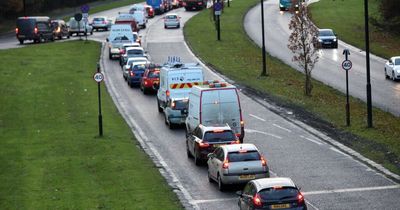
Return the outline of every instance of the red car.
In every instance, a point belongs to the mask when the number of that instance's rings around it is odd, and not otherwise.
[[[155,12],[152,6],[148,5],[145,5],[145,8],[147,13],[147,17],[149,18],[153,18],[155,16]]]
[[[151,91],[157,91],[159,84],[160,78],[159,80],[160,74],[160,70],[161,66],[153,64],[151,64],[147,66],[142,78],[140,86],[140,89],[144,92],[142,93],[146,94]]]

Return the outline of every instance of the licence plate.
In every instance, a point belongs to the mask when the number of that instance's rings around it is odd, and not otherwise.
[[[25,35],[18,35],[19,38],[25,38]]]
[[[324,44],[331,44],[331,42],[324,42]]]
[[[255,179],[255,175],[240,175],[239,178],[240,180]]]
[[[214,149],[215,148],[225,145],[226,144],[213,144]]]
[[[290,204],[274,204],[276,205],[271,205],[271,209],[276,209],[289,208],[290,206]]]

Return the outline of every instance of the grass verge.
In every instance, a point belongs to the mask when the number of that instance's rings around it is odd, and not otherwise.
[[[197,56],[222,73],[242,85],[253,88],[273,98],[283,105],[297,108],[298,113],[303,112],[311,113],[317,119],[323,119],[328,128],[334,127],[335,132],[330,136],[342,142],[371,159],[382,164],[391,171],[400,174],[400,129],[400,119],[390,114],[373,108],[374,124],[374,129],[366,129],[366,104],[354,98],[350,100],[352,127],[345,127],[345,96],[338,91],[324,85],[313,79],[314,88],[312,97],[307,97],[303,95],[304,85],[304,75],[286,65],[279,60],[270,56],[267,57],[267,67],[271,76],[264,78],[259,78],[262,63],[261,50],[247,36],[242,25],[244,16],[248,8],[260,2],[256,0],[239,0],[233,2],[230,8],[226,7],[221,18],[221,41],[216,41],[216,32],[214,24],[211,20],[209,11],[204,11],[189,20],[185,25],[184,32],[186,40]],[[318,121],[308,119],[307,123],[322,128]],[[356,135],[348,135],[348,133]]]
[[[99,56],[100,44],[95,42],[71,41],[60,43],[52,43],[28,46],[18,49],[0,50],[0,87],[2,95],[0,101],[0,205],[2,209],[182,209],[177,197],[172,191],[148,156],[141,150],[131,132],[115,107],[102,84],[102,103],[103,107],[104,137],[98,137],[97,116],[98,112],[97,95],[97,86],[92,78]]]
[[[321,1],[311,4],[310,6],[312,14],[312,20],[319,28],[332,28],[337,32],[340,39],[350,44],[362,49],[365,49],[365,36],[364,5],[364,1],[356,0],[337,1],[327,0],[319,0]],[[369,24],[370,36],[370,48],[371,52],[385,58],[389,58],[400,54],[400,36],[389,32],[383,31],[373,25]],[[379,17],[378,6],[378,0],[369,1],[369,17]]]

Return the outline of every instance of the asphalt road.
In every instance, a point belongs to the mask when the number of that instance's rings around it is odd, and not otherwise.
[[[345,94],[346,89],[345,71],[341,69],[341,64],[344,59],[343,50],[348,47],[351,54],[349,57],[353,64],[352,68],[349,72],[349,94],[366,102],[366,70],[365,51],[360,50],[341,41],[339,41],[338,49],[324,49],[320,50],[320,59],[312,72],[312,77],[334,88],[339,90]],[[265,35],[266,39],[265,47],[268,53],[294,68],[300,70],[296,63],[292,62],[292,53],[287,47],[289,36],[291,32],[288,27],[291,14],[287,12],[280,14],[278,4],[280,0],[266,0],[264,4]],[[400,116],[400,82],[395,82],[385,79],[384,72],[384,66],[385,60],[376,56],[371,55],[370,64],[372,94],[372,105],[392,113],[397,116]],[[250,38],[256,42],[260,46],[262,46],[261,19],[261,4],[251,9],[245,17],[244,22],[245,29]]]
[[[366,162],[372,163],[327,136],[292,118],[290,111],[284,116],[276,115],[274,110],[279,109],[254,96],[241,93],[240,97],[245,122],[246,132],[245,142],[255,143],[266,157],[273,176],[291,177],[303,190],[309,209],[397,209],[400,192],[400,185],[392,180],[400,180],[398,176],[393,175],[376,165],[380,170],[370,167]],[[108,51],[105,46],[102,50],[101,64],[107,88],[121,114],[129,125],[143,148],[147,152],[188,209],[238,209],[235,191],[241,187],[235,187],[226,192],[219,192],[216,183],[208,183],[206,166],[199,167],[195,165],[192,159],[186,157],[184,129],[170,130],[164,123],[163,115],[159,114],[157,110],[156,97],[152,95],[143,95],[138,88],[130,88],[123,79],[122,72],[117,60],[108,60]],[[164,29],[161,16],[149,20],[147,29],[140,32],[143,38],[143,43],[154,62],[161,63],[165,62],[168,56],[180,56],[183,62],[198,62],[183,41],[182,29]],[[185,22],[196,13],[179,9],[174,11],[182,17],[181,22]],[[97,32],[89,38],[100,41],[104,41],[108,32]],[[206,79],[215,79],[221,78],[206,67],[204,71]],[[124,11],[124,8],[102,13],[110,17],[116,16],[118,11]],[[8,45],[18,46],[16,39]]]

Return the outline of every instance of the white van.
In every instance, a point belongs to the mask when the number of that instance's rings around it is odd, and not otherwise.
[[[143,11],[138,11],[140,10],[133,12],[133,15],[137,23],[138,27],[142,28],[146,28],[146,24],[147,22],[146,13]]]
[[[158,111],[162,112],[165,107],[170,99],[183,98],[188,98],[192,86],[197,85],[202,83],[204,79],[202,67],[198,64],[190,63],[168,63],[163,66],[160,71],[160,85],[157,93]]]
[[[132,34],[132,29],[130,25],[126,24],[113,24],[111,27],[109,37],[106,39],[108,43],[109,51],[109,59],[113,59],[115,57],[120,57],[120,49],[122,49],[123,45],[126,44],[133,43],[135,42],[134,38]]]
[[[238,91],[235,86],[224,82],[223,83],[214,81],[210,82],[206,81],[203,85],[193,86],[189,95],[188,115],[185,122],[187,134],[191,133],[199,124],[206,126],[218,125],[223,124],[228,124],[234,132],[237,137],[243,142],[244,134],[244,122],[242,117],[241,108]]]

